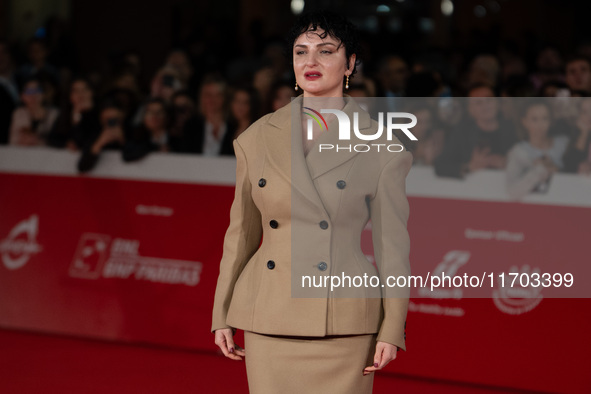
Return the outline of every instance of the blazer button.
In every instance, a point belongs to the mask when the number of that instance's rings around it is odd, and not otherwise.
[[[271,220],[269,223],[271,228],[276,229],[278,226],[278,222],[275,220]]]
[[[266,184],[266,180],[263,178],[261,178],[258,182],[259,187],[264,187]]]
[[[339,189],[344,189],[346,185],[346,182],[343,180],[338,180],[336,184]]]
[[[320,271],[325,271],[327,268],[327,264],[324,262],[319,262],[317,266]]]
[[[328,222],[324,220],[323,219],[320,223],[319,221],[319,225],[321,229],[327,229],[328,227]]]
[[[274,269],[275,267],[275,262],[273,260],[269,260],[267,263],[268,270],[269,269]]]

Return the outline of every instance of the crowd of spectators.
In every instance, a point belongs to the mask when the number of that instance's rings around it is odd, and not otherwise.
[[[56,66],[51,63],[57,56],[44,38],[34,37],[21,52],[7,40],[0,40],[0,144],[27,146],[47,146],[79,152],[78,171],[85,172],[94,169],[103,150],[120,150],[125,161],[139,160],[154,151],[209,155],[233,155],[233,140],[258,118],[287,104],[296,94],[290,60],[277,40],[268,42],[257,60],[236,58],[224,67],[197,74],[198,60],[190,56],[186,48],[178,47],[171,50],[145,87],[140,82],[141,56],[131,51],[122,56],[109,75],[74,73],[66,65]],[[431,62],[423,55],[414,59],[396,53],[393,45],[380,53],[371,53],[372,67],[362,62],[346,93],[354,97],[419,98],[401,105],[418,117],[418,123],[413,131],[419,142],[408,144],[417,165],[433,166],[437,176],[461,178],[481,169],[500,169],[506,171],[508,192],[515,197],[545,189],[552,174],[558,171],[591,175],[591,45],[582,45],[570,54],[563,54],[554,46],[539,47],[532,65],[502,48],[475,54],[460,67],[451,62],[442,70],[440,61]]]
[[[95,75],[73,75],[66,70],[60,70],[49,63],[50,53],[44,39],[34,38],[28,42],[25,61],[19,66],[15,61],[14,50],[7,41],[0,41],[0,143],[16,146],[45,146],[68,149],[79,153],[78,170],[85,173],[95,167],[103,150],[120,150],[124,161],[139,160],[153,151],[187,153],[207,155],[233,155],[233,140],[261,115],[289,103],[292,95],[291,83],[273,78],[266,69],[259,72],[257,87],[252,83],[229,84],[221,72],[212,72],[197,80],[193,72],[193,67],[185,51],[178,49],[172,50],[152,78],[147,92],[143,94],[139,81],[137,56],[130,52],[114,74],[105,78]]]

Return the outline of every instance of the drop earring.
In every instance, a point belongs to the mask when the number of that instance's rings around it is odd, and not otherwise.
[[[296,80],[295,87],[296,92],[298,89],[297,81]]]
[[[346,82],[345,89],[349,89],[349,75],[347,75],[346,78]]]

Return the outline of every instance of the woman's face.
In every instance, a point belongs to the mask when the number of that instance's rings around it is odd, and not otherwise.
[[[248,93],[244,91],[238,90],[234,95],[231,104],[231,108],[232,114],[234,118],[240,120],[245,119],[249,119],[250,115],[250,98]]]
[[[37,81],[29,81],[24,87],[22,93],[21,98],[23,102],[27,108],[33,108],[38,107],[42,105],[44,96],[42,87],[40,85]]]
[[[147,129],[154,131],[158,131],[164,129],[165,124],[166,116],[165,110],[160,103],[151,103],[147,105],[145,114],[144,119],[144,123]]]
[[[77,81],[72,84],[70,95],[70,101],[74,108],[79,110],[83,110],[91,108],[92,106],[93,93],[89,86],[83,81]]]
[[[320,29],[316,31],[308,31],[300,35],[294,43],[293,54],[294,71],[297,83],[304,92],[304,96],[309,97],[317,96],[328,97],[335,97],[342,96],[343,77],[351,74],[355,60],[354,54],[347,63],[345,48],[344,45],[339,45],[340,41],[329,35],[322,39],[318,36],[323,34],[324,30]]]
[[[522,119],[522,124],[526,130],[530,140],[533,139],[543,137],[547,135],[550,125],[550,113],[548,107],[541,104],[530,106]]]

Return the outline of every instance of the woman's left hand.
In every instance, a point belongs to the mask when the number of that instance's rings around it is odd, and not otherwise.
[[[363,373],[364,376],[377,370],[380,370],[384,367],[391,361],[395,359],[397,355],[397,346],[390,344],[390,343],[378,341],[376,347],[376,351],[374,357],[374,365],[364,368]]]

